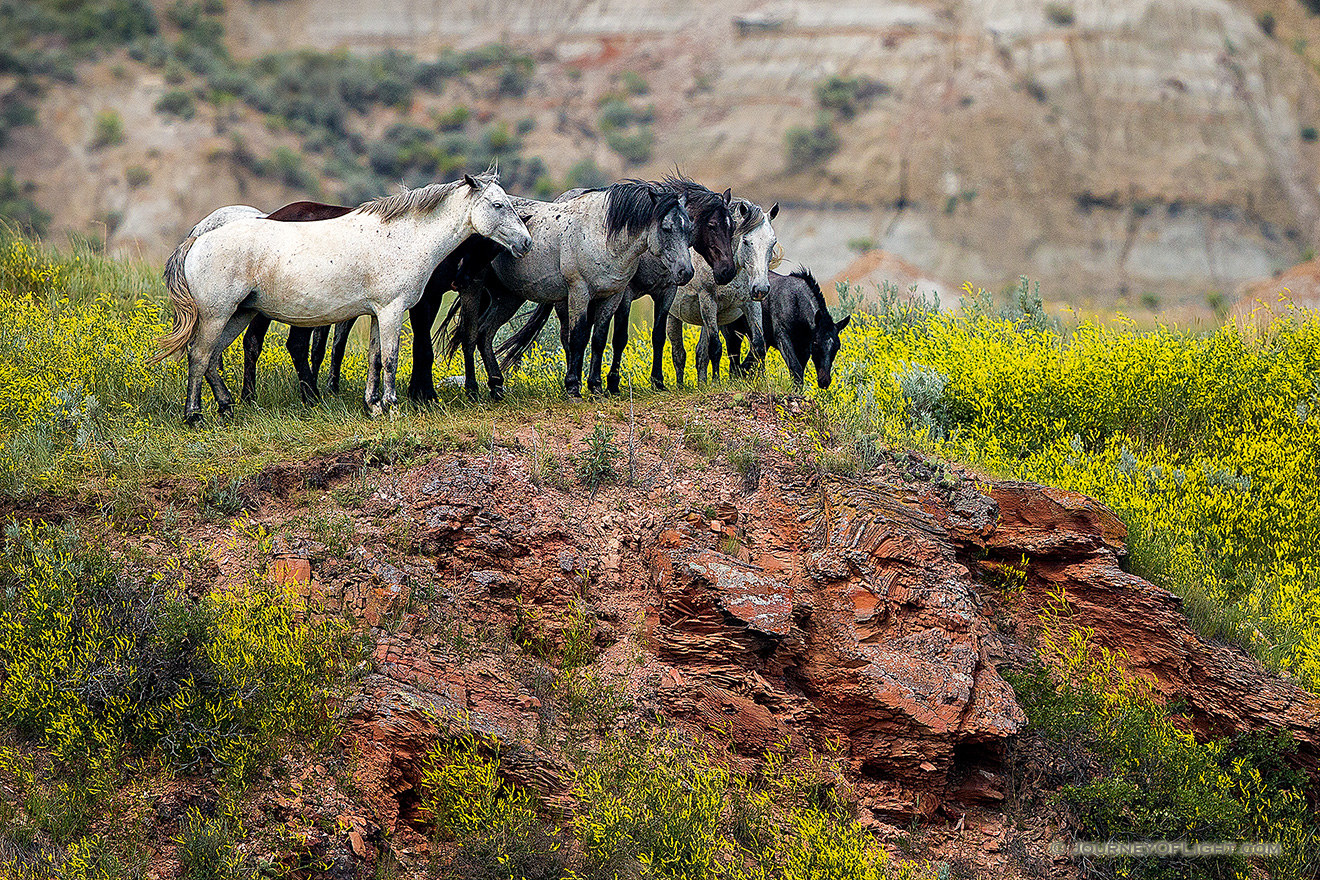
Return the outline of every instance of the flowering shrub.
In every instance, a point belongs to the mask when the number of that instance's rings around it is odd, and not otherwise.
[[[1206,636],[1235,639],[1271,665],[1320,693],[1320,543],[1320,482],[1315,478],[1320,455],[1320,321],[1279,324],[1268,338],[1249,343],[1230,325],[1203,336],[1168,328],[1143,333],[1124,327],[1081,326],[1068,336],[975,315],[944,316],[924,311],[918,315],[857,315],[844,338],[835,385],[819,399],[837,425],[899,445],[913,445],[990,471],[1083,492],[1112,507],[1130,527],[1133,562],[1143,575],[1185,597],[1189,614]]]
[[[681,880],[906,880],[936,876],[926,865],[894,860],[852,816],[852,806],[838,796],[838,778],[817,755],[790,764],[781,750],[767,752],[763,772],[755,778],[716,764],[699,744],[686,743],[670,732],[650,732],[627,742],[612,738],[577,771],[571,788],[576,810],[564,827],[577,843],[571,848],[542,828],[530,793],[499,778],[499,755],[485,756],[477,738],[470,734],[451,744],[439,744],[429,753],[421,782],[424,802],[441,836],[457,842],[464,877],[570,877],[599,880],[638,875]]]
[[[176,768],[209,764],[235,781],[243,780],[283,736],[315,734],[325,717],[324,706],[339,653],[340,624],[303,624],[304,609],[296,596],[272,587],[212,593],[196,603],[175,595],[163,583],[150,590],[130,582],[108,559],[80,547],[75,534],[28,523],[7,526],[0,578],[0,721],[42,745],[59,766],[84,773],[83,784],[93,797],[109,792],[126,753],[157,753]]]

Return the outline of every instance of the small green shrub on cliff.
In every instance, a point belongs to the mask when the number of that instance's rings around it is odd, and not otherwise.
[[[848,77],[832,76],[817,84],[815,91],[817,102],[821,108],[833,112],[842,120],[852,119],[858,111],[868,106],[874,97],[887,94],[889,90],[888,86],[866,77]]]
[[[507,878],[572,877],[578,880],[611,880],[640,876],[685,880],[908,880],[935,876],[926,866],[892,860],[868,832],[852,819],[852,804],[840,794],[836,775],[813,754],[790,761],[783,749],[766,753],[762,772],[754,778],[715,764],[701,744],[686,743],[672,732],[644,731],[638,739],[611,739],[581,762],[570,788],[577,809],[559,833],[572,835],[573,844],[549,832],[538,816],[537,803],[527,790],[501,779],[499,753],[472,735],[436,746],[428,756],[421,785],[423,807],[432,813],[440,839],[455,841],[458,853],[448,876]]]
[[[822,114],[812,127],[798,126],[792,127],[785,133],[785,148],[790,173],[819,165],[837,152],[841,145],[841,140],[833,128],[829,115]]]
[[[583,449],[577,456],[577,471],[580,482],[596,491],[604,482],[612,482],[618,478],[615,463],[622,451],[614,442],[614,431],[597,422],[594,427],[592,434],[585,439]]]
[[[1093,631],[1067,625],[1065,604],[1043,613],[1042,650],[1051,667],[1040,666],[1009,677],[1033,727],[1051,739],[1085,747],[1102,759],[1105,769],[1102,775],[1065,786],[1062,794],[1081,820],[1079,837],[1090,840],[1264,841],[1281,844],[1283,854],[1259,861],[1274,878],[1308,877],[1320,866],[1320,838],[1308,803],[1305,777],[1285,761],[1297,749],[1289,737],[1247,737],[1201,742],[1178,726],[1147,680],[1125,672],[1123,657],[1095,644]],[[1236,856],[1191,859],[1176,857],[1153,859],[1119,859],[1096,866],[1104,874],[1133,877],[1229,877],[1251,872],[1249,859]]]

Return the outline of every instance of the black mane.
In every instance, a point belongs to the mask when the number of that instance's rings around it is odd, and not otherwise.
[[[732,221],[728,206],[721,194],[712,191],[706,187],[676,172],[672,175],[667,175],[662,182],[665,187],[685,196],[688,212],[698,226],[705,224],[712,214],[722,210],[728,215],[732,227]]]
[[[817,304],[818,308],[823,308],[828,309],[826,301],[817,281],[809,269],[803,267],[790,272],[789,276],[801,279],[808,287],[811,291]]]
[[[671,211],[678,207],[680,194],[671,189],[636,179],[630,179],[601,189],[608,193],[607,200],[606,227],[608,236],[612,237],[620,232],[636,235],[649,226],[658,223]]]

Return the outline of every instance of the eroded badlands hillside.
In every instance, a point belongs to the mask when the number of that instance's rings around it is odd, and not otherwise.
[[[1205,297],[1297,262],[1317,241],[1320,84],[1307,56],[1316,21],[1297,3],[1149,0],[1050,2],[733,2],[553,3],[306,0],[232,0],[224,17],[228,46],[241,58],[298,47],[371,53],[393,48],[431,59],[445,47],[470,48],[496,40],[532,54],[537,65],[524,95],[494,97],[478,83],[455,82],[436,100],[416,98],[411,121],[430,125],[434,113],[461,103],[484,119],[534,121],[522,144],[560,178],[585,156],[612,174],[658,175],[679,162],[689,174],[786,207],[778,226],[789,255],[829,277],[846,266],[861,238],[956,286],[966,279],[995,290],[1024,273],[1040,280],[1048,298],[1101,306],[1148,304],[1209,312]],[[114,216],[111,246],[160,259],[193,221],[216,205],[242,200],[270,204],[302,193],[222,161],[234,129],[260,149],[298,145],[296,137],[267,131],[255,113],[201,106],[194,120],[152,121],[151,104],[170,85],[133,62],[83,68],[80,84],[54,87],[41,108],[39,126],[20,130],[0,157],[38,185],[36,198],[62,225],[86,231],[94,219]],[[655,106],[650,158],[631,165],[605,142],[599,121],[602,97],[618,92],[625,71],[639,74],[648,89],[634,104]],[[788,161],[785,144],[790,128],[818,126],[838,149],[818,164]],[[126,142],[110,149],[87,149],[95,114],[105,107],[124,107]],[[870,84],[846,109],[820,107],[816,86],[835,75]],[[131,187],[123,175],[130,164],[149,167],[151,182]]]

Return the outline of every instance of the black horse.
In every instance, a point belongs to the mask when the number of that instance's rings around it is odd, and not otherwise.
[[[801,390],[807,361],[815,363],[818,388],[825,389],[831,385],[833,361],[840,347],[839,335],[850,321],[850,315],[835,323],[830,315],[824,297],[816,280],[808,269],[799,269],[788,275],[770,273],[770,289],[761,303],[763,331],[767,346],[780,352],[796,387]],[[751,353],[747,362],[740,362],[742,337],[751,334],[745,313],[743,317],[721,327],[728,349],[730,375],[742,374],[754,365]]]

